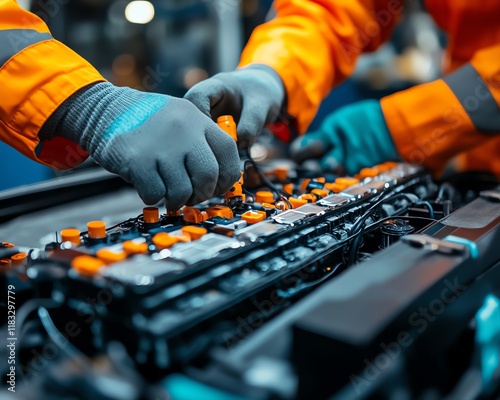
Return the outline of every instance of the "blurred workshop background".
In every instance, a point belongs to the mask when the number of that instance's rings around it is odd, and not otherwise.
[[[47,22],[54,36],[91,62],[108,80],[117,85],[133,87],[142,90],[181,96],[196,83],[221,71],[230,71],[236,67],[242,49],[254,28],[272,17],[272,0],[157,0],[145,1],[111,0],[23,0],[19,4],[35,13]],[[324,102],[311,128],[316,127],[327,114],[343,105],[367,98],[380,98],[385,95],[438,77],[442,69],[442,50],[445,44],[445,37],[436,27],[419,1],[407,1],[404,19],[394,32],[392,39],[375,53],[365,55],[359,60],[355,74],[332,92]],[[0,182],[1,190],[58,177],[61,173],[31,161],[0,141],[0,167],[5,171]],[[91,160],[79,168],[93,166]]]

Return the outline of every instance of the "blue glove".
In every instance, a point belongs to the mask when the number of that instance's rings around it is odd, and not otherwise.
[[[165,198],[167,208],[175,210],[186,204],[193,205],[227,191],[240,176],[240,161],[235,141],[209,118],[203,114],[189,101],[159,94],[146,93],[128,88],[118,88],[109,83],[97,83],[81,90],[66,100],[46,122],[39,135],[43,138],[61,136],[73,141],[93,156],[94,160],[106,169],[119,175],[134,186],[145,203],[153,204]]]
[[[239,148],[246,148],[254,142],[266,124],[275,122],[280,114],[285,98],[285,89],[280,77],[273,69],[267,66],[255,64],[235,71],[218,74],[211,78],[201,82],[189,90],[185,97],[206,115],[215,120],[222,115],[233,115],[237,122],[238,144]]]
[[[379,100],[367,100],[342,108],[328,116],[317,131],[308,133],[302,137],[295,140],[291,145],[290,150],[292,159],[298,163],[311,159],[320,159],[320,165],[323,170],[338,173],[354,174],[364,167],[370,167],[383,162],[398,159],[398,154],[386,124]]]

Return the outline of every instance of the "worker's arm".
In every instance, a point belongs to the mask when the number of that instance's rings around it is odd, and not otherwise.
[[[241,57],[240,68],[254,63],[268,65],[278,73],[285,84],[287,96],[287,113],[297,119],[299,131],[304,132],[314,117],[321,102],[331,89],[352,73],[359,55],[364,52],[373,51],[390,36],[393,27],[401,15],[403,1],[393,0],[318,0],[314,1],[300,0],[277,0],[274,4],[277,16],[271,21],[258,27],[253,33]]]
[[[309,133],[295,141],[291,147],[292,157],[298,162],[317,157],[323,169],[336,171],[340,169],[352,174],[361,168],[400,157],[413,164],[422,164],[438,175],[454,156],[474,148],[482,149],[482,161],[462,167],[485,169],[500,175],[498,153],[500,134],[500,45],[478,51],[469,64],[441,79],[385,97],[381,102],[370,100],[344,107],[327,117],[318,131]]]
[[[133,184],[144,201],[150,205],[165,198],[168,209],[177,209],[185,204],[195,204],[227,191],[240,176],[239,159],[235,141],[188,101],[169,96],[142,92],[128,88],[119,88],[105,81],[92,66],[64,45],[52,38],[46,25],[36,16],[21,9],[12,0],[0,0],[0,84],[2,96],[0,100],[0,138],[30,158],[59,169],[69,168],[82,162],[88,153],[102,166]]]
[[[286,88],[286,113],[296,119],[299,131],[304,132],[314,117],[321,102],[331,89],[352,73],[358,57],[362,52],[374,50],[388,38],[402,11],[403,0],[278,0],[273,4],[277,14],[273,20],[255,29],[242,55],[239,70],[218,75],[192,88],[186,97],[212,118],[228,112],[231,106],[236,107],[241,115],[238,125],[239,134],[255,137],[266,123],[273,122],[281,108],[285,99],[281,91],[276,89],[280,84]],[[266,72],[265,67],[275,73]]]
[[[384,98],[381,103],[385,119],[394,142],[400,155],[407,161],[424,165],[432,171],[439,172],[453,156],[490,141],[497,141],[500,131],[500,45],[479,50],[468,64],[443,78],[430,83],[420,85]]]
[[[52,37],[48,28],[42,20],[35,15],[22,9],[12,0],[0,0],[0,85],[2,95],[0,99],[0,139],[30,158],[57,169],[65,169],[76,166],[87,158],[88,154],[74,143],[59,137],[47,142],[39,141],[38,132],[50,115],[70,96],[83,87],[95,82],[105,80],[89,63],[63,44]]]

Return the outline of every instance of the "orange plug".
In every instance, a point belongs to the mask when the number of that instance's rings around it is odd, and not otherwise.
[[[92,239],[102,239],[106,238],[107,234],[106,233],[106,226],[104,222],[102,221],[92,221],[87,223],[88,233],[88,237]]]
[[[263,221],[267,216],[267,214],[263,211],[247,211],[241,215],[241,219],[247,222],[249,225],[257,223]]]
[[[227,133],[237,142],[238,142],[237,132],[236,127],[236,125],[232,116],[228,115],[226,115],[218,117],[217,122],[218,126]]]
[[[80,231],[77,229],[72,228],[69,228],[61,230],[61,234],[62,242],[70,242],[75,245],[80,245]]]
[[[148,224],[154,224],[159,222],[160,221],[160,217],[159,210],[157,207],[146,207],[144,208],[143,209],[143,214],[144,222]]]
[[[245,200],[245,195],[243,194],[244,174],[242,170],[240,178],[233,186],[225,195],[226,202],[228,206],[232,209],[236,208],[240,208]],[[236,124],[232,116],[228,115],[223,115],[225,116],[220,116],[217,120],[218,126],[227,133],[237,142],[238,142],[237,132],[236,128]]]

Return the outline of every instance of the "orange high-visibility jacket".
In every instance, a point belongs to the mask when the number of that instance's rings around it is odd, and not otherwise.
[[[30,158],[58,169],[66,169],[81,163],[88,155],[74,143],[60,137],[49,141],[39,141],[38,132],[45,122],[61,103],[78,90],[90,84],[105,80],[88,62],[57,40],[53,39],[47,26],[39,17],[20,8],[14,0],[0,0],[0,139]]]
[[[500,176],[500,7],[499,0],[484,0],[480,2],[465,0],[426,0],[426,7],[437,23],[449,36],[447,55],[449,62],[449,74],[442,79],[405,90],[382,99],[381,104],[388,126],[400,155],[409,162],[422,164],[438,174],[453,156],[460,154],[462,168],[489,170]],[[387,39],[403,11],[402,0],[275,0],[276,17],[254,31],[242,55],[240,67],[255,63],[266,64],[277,71],[286,86],[288,106],[287,112],[295,118],[300,132],[305,132],[316,113],[320,103],[332,88],[352,73],[359,55],[374,50]]]

